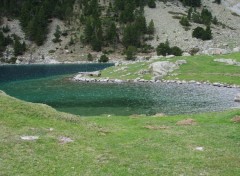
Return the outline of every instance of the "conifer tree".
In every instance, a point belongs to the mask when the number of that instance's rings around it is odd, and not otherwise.
[[[153,33],[154,35],[155,30],[154,23],[152,19],[149,23],[148,28],[148,34],[152,35]]]

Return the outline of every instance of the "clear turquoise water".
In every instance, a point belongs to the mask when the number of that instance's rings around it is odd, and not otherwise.
[[[50,76],[51,74],[43,78],[37,78],[24,80],[19,78],[17,81],[4,81],[0,83],[0,89],[10,95],[26,101],[47,104],[61,111],[68,112],[84,116],[90,116],[104,114],[126,115],[139,114],[146,114],[150,115],[158,113],[173,114],[194,113],[214,111],[220,111],[239,106],[239,104],[233,101],[235,96],[239,90],[235,89],[221,88],[203,85],[199,86],[195,85],[159,84],[145,83],[126,83],[122,84],[104,83],[87,83],[73,82],[70,78],[74,75],[60,75]],[[1,66],[0,68],[0,75],[1,73]]]

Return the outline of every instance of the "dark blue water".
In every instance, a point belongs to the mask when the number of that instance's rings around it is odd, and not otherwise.
[[[0,66],[0,83],[7,82],[15,81],[18,80],[33,79],[47,77],[57,75],[73,74],[79,72],[81,72],[101,70],[108,67],[114,65],[112,64],[100,64],[96,63],[98,64],[62,64],[42,65],[6,65]]]
[[[150,115],[158,113],[173,114],[198,113],[202,112],[219,111],[225,110],[231,108],[240,106],[239,103],[234,102],[234,97],[239,91],[238,89],[220,88],[212,86],[202,85],[201,86],[184,84],[185,85],[169,84],[135,83],[114,84],[98,83],[86,83],[74,82],[70,79],[74,76],[67,74],[82,71],[81,69],[75,71],[76,67],[83,68],[78,65],[67,65],[68,72],[65,68],[64,73],[59,65],[52,65],[50,66],[41,66],[45,68],[38,68],[38,72],[34,70],[35,77],[26,73],[37,67],[27,66],[22,67],[16,66],[9,66],[10,70],[15,70],[7,72],[6,68],[3,73],[0,67],[0,74],[2,78],[6,78],[0,83],[0,89],[10,95],[26,101],[47,104],[61,111],[67,112],[84,116],[89,116],[105,114],[125,115],[140,114],[146,114]],[[95,70],[100,67],[94,67],[89,70]],[[19,72],[21,76],[11,74]],[[27,75],[21,79],[23,75]],[[26,80],[26,77],[31,79]],[[7,76],[10,80],[6,79]],[[62,75],[56,75],[57,73]]]

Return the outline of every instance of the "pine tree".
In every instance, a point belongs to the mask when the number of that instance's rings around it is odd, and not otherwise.
[[[117,37],[117,31],[115,23],[113,23],[115,22],[111,23],[109,28],[108,29],[106,33],[106,40],[110,42],[110,43],[114,43],[116,41]]]
[[[145,18],[143,15],[139,15],[137,18],[136,16],[135,25],[138,29],[139,30],[140,30],[142,34],[145,34],[147,31],[146,19]]]
[[[58,26],[57,24],[54,35],[55,37],[53,40],[54,43],[57,43],[61,41],[60,36],[61,38],[61,32],[59,24]]]
[[[148,34],[153,35],[155,31],[154,23],[152,19],[149,23],[148,28]]]
[[[14,48],[14,54],[15,56],[22,55],[23,54],[22,49],[22,45],[17,37],[16,39],[15,37]]]
[[[191,21],[193,9],[191,8],[193,7],[189,8],[187,17],[189,21],[190,19]]]
[[[203,40],[211,40],[212,38],[212,32],[210,28],[210,26],[207,26],[205,31],[202,37]]]

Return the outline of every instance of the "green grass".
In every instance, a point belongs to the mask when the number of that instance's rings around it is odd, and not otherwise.
[[[109,117],[105,116],[84,118],[59,112],[45,105],[24,102],[0,93],[0,175],[29,175],[33,176],[46,175],[68,176],[75,175],[137,175],[206,175],[217,176],[221,175],[232,176],[239,175],[240,171],[239,164],[240,166],[240,124],[231,122],[232,117],[240,114],[240,110],[236,110],[220,113],[214,113],[194,115],[186,115],[163,117],[150,117],[146,116],[138,117]],[[178,126],[175,122],[188,118],[196,120],[197,124],[192,126]],[[40,137],[39,140],[29,142],[20,140],[21,135],[36,135]],[[61,136],[69,137],[75,141],[73,143],[62,144],[57,140]],[[155,130],[151,130],[144,127],[146,126],[165,126],[169,129]],[[204,147],[204,151],[198,151],[194,149],[199,146]],[[51,128],[55,129],[52,131],[48,130]]]
[[[175,57],[170,59],[162,58],[153,62],[165,60],[174,61],[183,59],[187,60],[187,64],[182,65],[179,69],[173,72],[177,74],[177,76],[166,76],[164,79],[168,80],[175,79],[190,81],[190,80],[201,81],[219,82],[231,84],[235,84],[240,85],[240,66],[228,65],[221,63],[212,61],[217,58],[228,58],[235,59],[240,62],[240,53],[236,53],[232,54],[224,55],[206,56],[202,56],[180,57]],[[108,68],[103,71],[102,74],[103,77],[116,78],[125,80],[128,79],[134,79],[139,77],[138,72],[143,69],[148,69],[152,62],[142,62],[121,66]],[[143,75],[141,78],[148,80],[150,80],[153,74],[149,74]],[[127,69],[123,70],[120,69],[127,66]],[[124,76],[129,73],[131,75]]]

